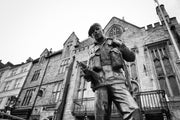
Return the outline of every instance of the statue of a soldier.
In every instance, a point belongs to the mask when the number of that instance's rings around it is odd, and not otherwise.
[[[118,110],[121,114],[122,115],[124,120],[139,120],[139,108],[137,104],[131,95],[129,91],[130,85],[128,88],[129,83],[123,72],[126,69],[125,66],[124,60],[128,62],[132,62],[135,60],[135,56],[133,52],[131,51],[119,40],[108,38],[105,37],[102,28],[100,24],[96,23],[90,27],[88,34],[91,37],[95,40],[93,47],[90,50],[90,56],[89,63],[88,67],[82,65],[84,64],[80,63],[79,63],[84,73],[84,77],[86,80],[91,82],[91,86],[93,90],[95,93],[95,120],[110,120],[111,112],[111,108],[112,102],[115,104]]]

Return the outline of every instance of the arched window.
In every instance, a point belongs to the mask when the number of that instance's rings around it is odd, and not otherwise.
[[[149,47],[150,54],[153,62],[154,64],[155,73],[157,77],[158,82],[160,87],[160,89],[165,90],[166,94],[169,96],[178,96],[180,95],[180,91],[178,81],[178,79],[176,75],[172,65],[171,62],[171,58],[169,57],[169,53],[166,44],[160,44],[156,45]]]
[[[118,25],[113,25],[109,28],[108,33],[108,37],[112,37],[110,38],[116,37],[120,37],[123,31],[123,30],[122,26]]]

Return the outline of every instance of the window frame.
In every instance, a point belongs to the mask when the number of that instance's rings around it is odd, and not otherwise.
[[[62,89],[62,85],[63,81],[59,81],[61,82],[55,83],[53,88],[54,88],[52,91],[52,101],[55,103],[59,102],[57,101],[61,99],[60,98],[62,91],[61,92]]]
[[[3,91],[6,91],[11,90],[10,87],[12,81],[7,81],[5,84]]]
[[[37,88],[33,88],[26,90],[26,92],[23,100],[21,104],[23,106],[28,106],[34,93],[36,89]]]
[[[22,66],[21,71],[21,73],[27,72],[27,64],[26,66]]]
[[[170,53],[168,46],[168,41],[160,41],[162,42],[153,43],[155,44],[146,45],[149,53],[150,59],[152,64],[153,72],[156,78],[156,81],[158,89],[161,89],[160,80],[159,82],[160,77],[159,79],[160,75],[159,77],[157,74],[155,63],[153,59],[152,52],[151,54],[152,49],[158,49],[158,53],[160,58],[160,63],[163,70],[163,71],[165,82],[166,83],[169,96],[167,97],[175,97],[175,96],[172,89],[173,89],[172,86],[171,87],[169,80],[171,79],[167,78],[170,76],[166,73],[166,70],[163,59],[160,52],[159,52],[161,47],[161,49],[165,48],[165,51],[168,57],[169,62],[174,74],[172,75],[174,75],[174,79],[176,80],[178,88],[180,87],[180,83],[179,85],[178,80],[179,79],[177,75],[176,76],[176,71],[174,67],[174,66]],[[180,88],[179,90],[180,93]],[[165,54],[164,52],[163,54]]]
[[[21,84],[23,77],[19,77],[21,78],[17,78],[15,81],[14,88],[15,89],[22,87],[18,85],[22,85]]]
[[[60,65],[59,72],[61,74],[63,74],[65,72],[66,68],[69,64],[70,62],[70,58],[68,58],[63,60],[62,60]]]
[[[37,81],[40,75],[41,71],[41,69],[39,69],[35,71],[32,77],[31,82],[33,81]]]
[[[79,72],[79,79],[77,89],[77,98],[79,99],[83,99],[84,98],[84,94],[87,89],[87,82],[84,78],[83,73],[80,69]],[[82,61],[82,64],[83,62],[86,66],[88,63],[87,59],[86,61]]]
[[[118,37],[119,38],[122,34],[124,30],[124,29],[121,25],[115,24],[113,25],[109,28],[107,33],[109,37],[113,38],[114,37]],[[120,31],[117,31],[118,30]],[[119,33],[118,34],[118,32],[119,32]]]
[[[16,68],[17,69],[13,69],[11,72],[10,76],[15,76],[17,73],[18,69]]]

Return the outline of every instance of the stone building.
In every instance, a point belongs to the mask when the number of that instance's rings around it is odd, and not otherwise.
[[[9,62],[5,63],[7,64],[2,63],[1,59],[0,61],[0,89],[2,89],[2,83],[4,83],[5,77],[8,70],[11,69],[12,66],[13,68],[13,64]],[[0,97],[0,104],[1,112],[3,110],[4,111],[5,102],[7,102],[3,100],[4,98],[5,97]],[[1,90],[1,93],[3,93],[3,90]]]
[[[20,93],[13,115],[21,116],[26,115],[26,119],[29,118],[32,120],[53,120],[51,119],[60,120],[83,120],[85,119],[94,120],[94,114],[93,116],[94,108],[93,104],[94,100],[94,94],[90,87],[90,83],[85,81],[77,64],[77,60],[88,64],[89,56],[88,51],[93,43],[93,39],[88,38],[80,42],[74,31],[65,42],[63,49],[55,52],[50,51],[46,49],[43,51],[39,58],[33,61],[32,68]],[[156,9],[161,22],[154,23],[153,25],[147,25],[147,27],[139,27],[117,17],[113,17],[104,28],[105,36],[119,38],[131,49],[135,52],[136,58],[136,62],[127,63],[128,68],[134,89],[136,92],[137,101],[141,109],[142,117],[147,120],[172,118],[174,120],[178,120],[180,115],[180,62],[170,38],[169,34],[160,14],[158,9]],[[180,45],[180,25],[175,17],[170,18],[162,4],[161,7],[165,15],[174,37],[178,46]],[[118,114],[115,107],[113,105],[112,120],[119,119],[120,114]]]
[[[9,111],[11,110],[7,108],[13,105],[13,103],[9,101],[11,101],[11,99],[18,97],[19,93],[29,71],[31,67],[31,62],[26,62],[28,63],[24,63],[16,65],[12,65],[11,63],[7,63],[4,67],[0,69],[1,72],[3,72],[1,77],[0,92],[0,107],[1,111],[5,111],[9,110]]]
[[[71,70],[67,69],[72,61],[74,60],[72,56],[74,47],[78,40],[78,39],[74,32],[73,32],[64,44],[64,48],[65,49],[54,52],[50,51],[47,49],[44,50],[38,59],[34,60],[32,66],[31,70],[24,86],[22,89],[18,99],[18,104],[17,104],[15,109],[12,113],[13,115],[23,117],[27,119],[29,118],[33,120],[38,119],[52,119],[57,111],[59,115],[65,113],[60,109],[65,107],[64,105],[66,101],[65,101],[68,83],[67,83],[69,79],[70,80],[69,76],[71,76]],[[59,114],[60,110],[61,114]]]
[[[142,118],[151,119],[167,119],[165,118],[179,119],[180,113],[180,77],[179,71],[180,73],[179,59],[177,55],[166,27],[157,8],[156,10],[161,22],[154,23],[154,25],[147,25],[147,27],[139,27],[128,22],[120,19],[114,16],[104,28],[105,36],[119,38],[130,48],[135,52],[136,56],[136,61],[131,63],[127,63],[131,78],[132,81],[136,81],[138,88],[137,98],[142,114]],[[82,120],[86,118],[93,119],[93,110],[94,112],[93,102],[94,100],[92,91],[90,89],[90,85],[81,78],[80,72],[77,68],[72,75],[76,75],[75,89],[73,95],[74,97],[72,111],[73,115],[79,120]],[[163,5],[160,5],[165,15],[176,43],[179,47],[180,35],[180,26],[175,17],[171,18],[170,19]],[[89,38],[79,44],[79,45],[75,51],[77,61],[88,61],[89,58],[88,53],[88,49],[91,44],[90,41],[93,41]],[[118,119],[118,115],[115,108],[113,108],[112,120]],[[163,91],[160,90],[165,90],[165,94]],[[166,105],[166,99],[168,102]]]

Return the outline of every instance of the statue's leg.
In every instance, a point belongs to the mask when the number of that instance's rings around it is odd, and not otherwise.
[[[137,104],[131,95],[127,88],[125,84],[114,84],[110,86],[110,91],[112,94],[112,99],[115,104],[117,108],[121,113],[123,116],[123,120],[140,120],[140,115],[139,108]]]
[[[108,92],[107,87],[100,87],[102,88],[98,88],[95,92],[95,120],[110,120],[111,108],[111,102],[112,104],[110,97],[108,97]]]

